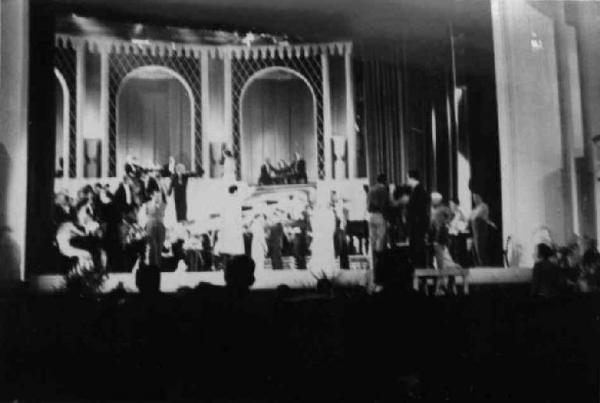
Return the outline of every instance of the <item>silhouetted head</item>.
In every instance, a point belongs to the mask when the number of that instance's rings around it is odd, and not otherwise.
[[[228,190],[229,194],[235,194],[237,192],[238,188],[236,185],[233,185],[229,186]]]
[[[383,184],[383,185],[387,184],[387,178],[386,174],[382,173],[378,175],[376,180],[378,184]]]
[[[331,281],[325,278],[322,278],[317,281],[316,288],[319,293],[327,293],[331,292],[333,288],[333,283],[332,285]]]
[[[552,249],[549,245],[542,243],[541,243],[537,245],[537,255],[538,259],[543,260],[547,260],[555,256],[555,252],[553,248]]]
[[[254,261],[249,257],[245,255],[239,255],[232,258],[227,264],[224,271],[224,277],[227,288],[238,290],[248,290],[254,283],[255,279],[254,275],[255,265]]]
[[[401,204],[406,204],[410,201],[410,196],[412,192],[410,187],[406,185],[401,185],[403,186],[397,186],[396,189],[394,197],[399,200]]]

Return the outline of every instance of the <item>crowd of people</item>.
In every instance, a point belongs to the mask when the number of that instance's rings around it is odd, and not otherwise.
[[[386,175],[380,175],[372,188],[365,186],[366,220],[350,217],[346,202],[335,190],[320,193],[315,199],[290,193],[285,200],[279,200],[273,205],[263,201],[248,208],[243,206],[249,197],[234,183],[229,185],[225,197],[217,203],[220,209],[213,228],[201,234],[191,234],[187,227],[187,186],[189,178],[199,173],[185,171],[185,166],[171,157],[166,165],[149,169],[141,167],[135,157],[128,157],[124,169],[125,175],[114,193],[105,185],[84,186],[74,198],[63,192],[57,192],[54,218],[58,264],[62,272],[84,268],[98,267],[112,271],[130,272],[141,265],[155,268],[158,272],[175,270],[182,262],[195,270],[214,270],[224,267],[230,258],[239,255],[249,256],[255,261],[257,273],[265,269],[281,270],[285,266],[303,270],[308,269],[318,278],[333,278],[337,270],[350,268],[350,255],[371,253],[376,283],[381,281],[377,268],[382,252],[391,249],[407,249],[412,266],[419,268],[434,267],[438,269],[489,264],[489,232],[496,227],[490,220],[488,207],[479,194],[473,193],[473,210],[467,218],[462,211],[458,200],[445,201],[441,194],[426,192],[417,171],[410,171],[406,184],[393,187],[387,184]],[[305,163],[297,153],[287,172],[289,183],[306,182]],[[198,235],[201,242],[193,248],[186,247],[190,238]],[[173,216],[167,221],[181,224],[175,228],[165,227],[166,216]],[[270,164],[267,160],[263,168],[272,182]]]
[[[316,276],[324,276],[339,267],[335,257],[340,257],[342,267],[348,268],[349,249],[342,230],[346,222],[342,200],[337,195],[335,191],[316,201],[292,192],[273,206],[266,202],[257,203],[249,210],[243,206],[249,196],[234,183],[229,185],[225,196],[216,203],[219,211],[202,234],[191,233],[192,223],[187,218],[187,187],[189,178],[198,174],[187,172],[184,165],[172,158],[162,167],[142,168],[135,157],[129,156],[124,167],[125,174],[114,192],[105,184],[86,185],[73,196],[62,190],[57,192],[53,220],[56,233],[55,241],[57,264],[61,272],[98,268],[113,272],[132,272],[141,266],[159,271],[174,271],[184,262],[187,270],[217,270],[225,267],[229,259],[238,255],[251,256],[259,272],[270,266],[273,271],[291,267],[300,270],[312,269]],[[297,155],[294,167],[301,167],[301,158]],[[198,238],[202,241],[190,247],[190,241]],[[307,262],[310,255],[310,268]]]
[[[534,297],[553,297],[571,293],[600,291],[600,253],[597,248],[596,241],[588,238],[576,239],[566,246],[558,247],[549,242],[541,243],[536,246],[536,260],[533,270],[531,292]]]
[[[131,271],[137,261],[142,261],[149,265],[162,266],[166,233],[164,222],[165,214],[171,214],[174,221],[183,222],[187,220],[186,188],[189,177],[202,174],[194,172],[187,172],[185,166],[171,157],[168,163],[161,167],[144,168],[138,164],[136,158],[129,156],[124,167],[125,174],[114,193],[106,184],[85,185],[74,196],[65,191],[56,192],[54,211],[52,218],[56,233],[55,242],[58,268],[65,273],[75,269],[101,268],[113,271]],[[171,255],[181,254],[181,243],[172,245]]]
[[[383,253],[390,249],[406,249],[413,266],[419,268],[434,267],[440,269],[475,266],[485,266],[490,264],[489,245],[490,232],[498,229],[489,217],[489,208],[480,194],[474,192],[472,198],[472,210],[468,218],[462,211],[458,199],[447,200],[438,192],[428,193],[422,183],[418,171],[410,170],[408,175],[406,184],[390,187],[384,174],[378,175],[376,184],[367,190],[368,229],[376,283],[382,283],[381,272],[377,269]]]
[[[214,252],[222,261],[237,255],[245,254],[255,260],[257,272],[265,270],[270,265],[271,270],[282,270],[286,266],[301,270],[310,269],[317,278],[332,277],[337,267],[348,268],[348,256],[351,252],[344,231],[347,216],[343,201],[335,191],[318,196],[315,200],[301,192],[291,192],[273,204],[261,199],[246,212],[242,212],[242,202],[246,199],[246,195],[238,195],[239,189],[235,184],[229,188],[230,197],[222,202],[221,222],[216,235]]]

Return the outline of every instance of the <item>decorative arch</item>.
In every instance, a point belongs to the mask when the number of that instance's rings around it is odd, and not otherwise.
[[[195,150],[196,135],[194,113],[195,109],[195,103],[194,94],[192,88],[183,76],[171,68],[159,65],[145,65],[132,70],[124,76],[117,90],[116,99],[116,122],[119,122],[119,110],[118,106],[120,97],[123,90],[129,81],[146,72],[153,71],[160,71],[170,76],[178,81],[184,88],[188,96],[190,103],[190,147],[190,160],[193,165],[196,161]]]
[[[54,72],[63,86],[64,83],[63,92],[66,86],[68,97],[68,118],[65,125],[68,130],[68,141],[64,142],[64,146],[67,146],[66,150],[63,169],[65,177],[73,178],[76,176],[77,140],[77,103],[76,80],[76,53],[72,43],[68,42],[60,46],[56,45],[54,49]]]
[[[153,54],[148,50],[140,50],[134,53],[122,53],[113,48],[109,54],[109,176],[115,176],[117,172],[116,150],[117,142],[117,104],[120,88],[124,82],[132,77],[130,74],[141,68],[163,68],[180,81],[189,93],[192,107],[192,121],[193,132],[191,146],[192,164],[191,169],[202,168],[202,126],[201,97],[201,69],[200,60],[192,55],[167,54],[159,55]]]
[[[288,67],[278,66],[272,66],[261,69],[250,76],[244,84],[241,90],[239,99],[240,103],[242,101],[246,91],[251,84],[256,80],[265,76],[273,72],[282,71],[293,75],[300,79],[306,84],[310,91],[315,105],[317,98],[314,90],[311,85],[310,81],[303,75],[297,71],[293,69]]]
[[[54,74],[62,90],[62,98],[63,102],[62,109],[63,113],[62,120],[63,121],[62,128],[63,129],[62,136],[62,147],[63,169],[63,177],[68,177],[68,168],[70,165],[69,144],[70,122],[69,118],[70,112],[70,97],[68,85],[62,73],[56,68],[54,68]]]
[[[324,142],[323,95],[323,82],[321,60],[320,55],[304,55],[292,53],[282,54],[277,53],[267,57],[256,58],[233,55],[231,66],[232,74],[232,112],[233,150],[237,158],[237,171],[239,180],[241,171],[240,148],[241,143],[240,139],[241,123],[240,125],[241,105],[240,100],[249,80],[257,74],[266,69],[280,68],[299,76],[308,84],[316,100],[316,122],[318,174],[319,179],[325,178]]]
[[[292,68],[281,66],[270,66],[257,71],[247,79],[240,91],[238,108],[239,112],[239,121],[238,134],[239,138],[238,147],[239,152],[238,165],[238,172],[240,172],[240,180],[241,178],[241,171],[239,167],[242,166],[243,159],[242,144],[241,138],[244,133],[242,133],[243,121],[243,113],[242,115],[244,97],[247,91],[255,81],[266,76],[274,72],[284,72],[292,75],[304,82],[310,93],[312,98],[314,123],[313,123],[316,149],[315,150],[315,154],[317,157],[319,153],[318,118],[318,103],[317,96],[313,87],[308,79],[302,74]],[[319,176],[321,179],[320,169],[317,169]]]

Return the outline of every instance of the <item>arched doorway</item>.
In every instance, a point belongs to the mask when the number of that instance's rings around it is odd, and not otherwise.
[[[316,116],[316,99],[310,85],[303,76],[291,69],[282,67],[272,67],[260,71],[248,79],[242,90],[240,98],[241,142],[241,180],[254,184],[258,181],[261,166],[268,157],[274,165],[279,160],[290,162],[297,151],[306,159],[308,181],[316,181],[318,176],[317,157]]]
[[[132,71],[123,79],[117,95],[117,174],[121,176],[127,155],[136,156],[140,164],[144,166],[161,165],[167,163],[169,156],[173,156],[179,162],[185,164],[188,169],[192,168],[190,164],[194,159],[194,122],[193,117],[194,99],[188,83],[177,73],[165,67],[159,66],[145,66]]]
[[[55,81],[55,170],[55,177],[68,177],[69,163],[69,94],[67,85],[64,78],[58,69],[54,69]]]

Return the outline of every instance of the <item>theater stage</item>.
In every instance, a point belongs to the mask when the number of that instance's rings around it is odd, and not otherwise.
[[[477,267],[468,270],[468,281],[470,285],[521,284],[531,282],[532,268]],[[281,285],[287,286],[293,289],[311,289],[316,287],[317,280],[308,270],[283,270],[260,272],[256,274],[256,279],[253,289],[274,289]],[[224,285],[223,272],[217,271],[213,272],[169,272],[161,274],[161,292],[172,293],[182,288],[192,288],[203,282],[218,285]],[[333,281],[337,286],[346,287],[369,287],[372,271],[359,269],[341,270]],[[64,277],[59,275],[43,275],[30,277],[30,284],[34,290],[42,292],[60,292],[64,285]],[[109,292],[117,287],[121,283],[127,292],[137,292],[134,273],[115,273],[109,275],[103,287],[102,292]],[[462,283],[462,278],[457,278],[458,284]]]

